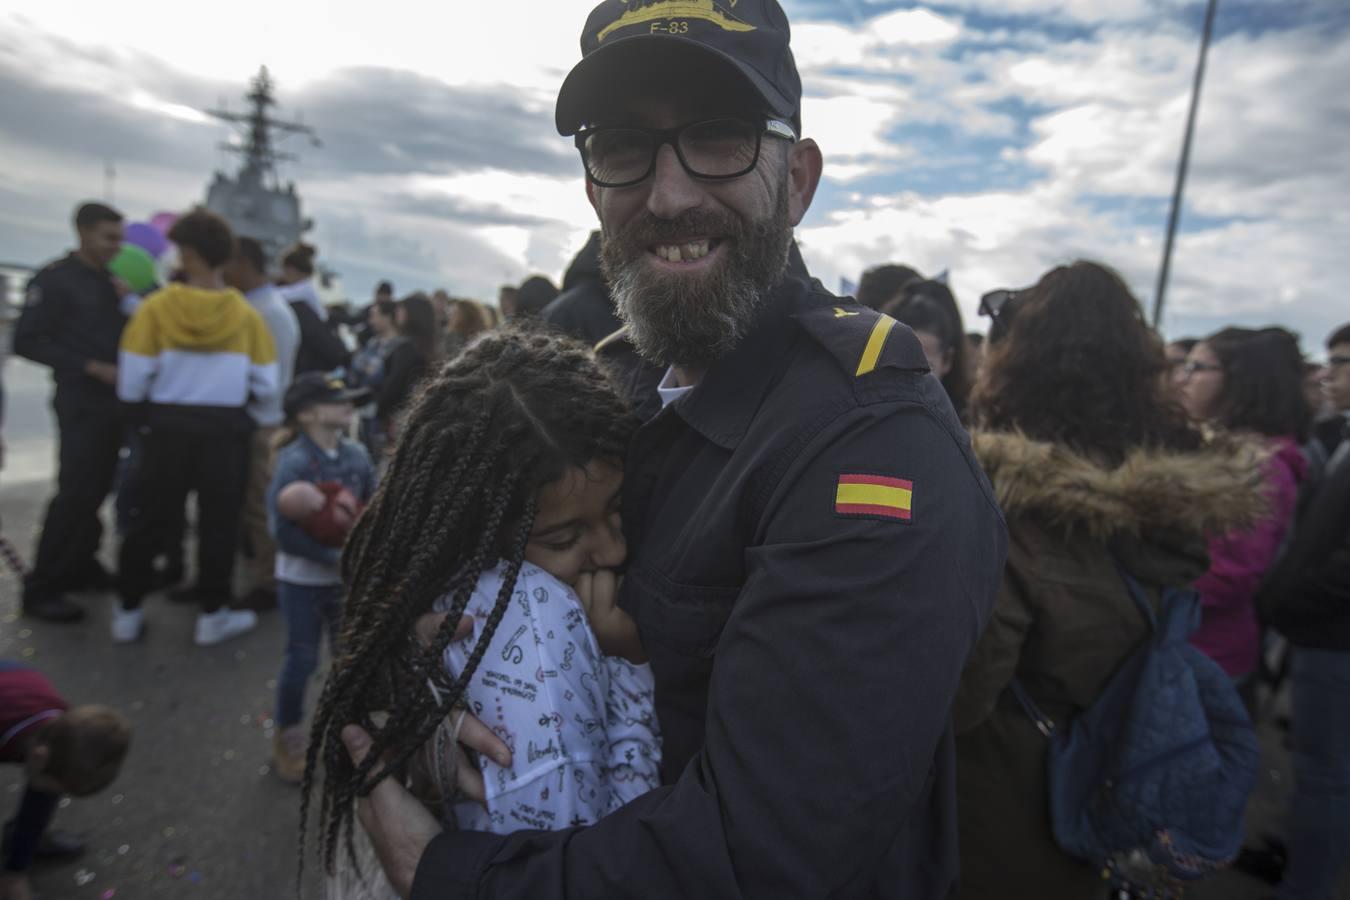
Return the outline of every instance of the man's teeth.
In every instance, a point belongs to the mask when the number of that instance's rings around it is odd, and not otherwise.
[[[707,255],[710,251],[710,240],[703,240],[677,245],[657,245],[654,249],[655,254],[668,262],[694,261]]]

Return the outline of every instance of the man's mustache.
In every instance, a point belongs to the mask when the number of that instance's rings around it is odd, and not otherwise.
[[[647,213],[621,231],[621,245],[625,247],[644,249],[652,244],[675,241],[693,236],[706,236],[719,238],[734,239],[741,236],[740,222],[733,216],[709,212],[689,211],[673,219],[663,219]]]

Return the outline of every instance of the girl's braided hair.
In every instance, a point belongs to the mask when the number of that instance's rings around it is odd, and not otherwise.
[[[318,704],[310,738],[301,801],[300,856],[303,869],[310,802],[322,759],[319,820],[324,868],[332,875],[341,840],[355,866],[352,839],[354,801],[388,773],[398,774],[461,698],[507,607],[534,522],[537,491],[574,468],[599,460],[620,465],[636,422],[589,350],[565,337],[512,329],[485,334],[423,383],[413,401],[383,481],[350,536],[341,561],[347,592],[339,647]],[[481,574],[502,559],[507,563],[501,591],[463,672],[451,679],[441,660]],[[428,647],[414,637],[415,622],[446,594],[452,598],[446,620]],[[374,741],[361,767],[354,767],[338,734],[351,722],[367,730]]]

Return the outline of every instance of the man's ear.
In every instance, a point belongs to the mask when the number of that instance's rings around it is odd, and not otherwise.
[[[790,222],[794,227],[802,221],[812,201],[820,180],[823,168],[823,156],[815,140],[806,138],[790,146],[787,160]]]
[[[599,214],[597,190],[596,186],[588,175],[585,180],[585,187],[588,200],[599,219]]]

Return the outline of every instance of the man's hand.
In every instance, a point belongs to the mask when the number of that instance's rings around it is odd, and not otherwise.
[[[465,797],[482,805],[486,803],[485,787],[481,772],[469,759],[464,750],[472,750],[491,759],[499,765],[509,767],[512,761],[510,750],[493,732],[471,713],[466,713],[463,717],[458,735],[456,778],[458,789]],[[447,613],[431,613],[420,617],[415,626],[417,637],[423,646],[430,646],[441,625],[447,617]],[[473,617],[463,616],[454,634],[456,640],[466,637],[472,633]]]
[[[88,375],[111,386],[116,386],[118,369],[116,365],[95,360],[90,360],[85,363],[84,372]]]
[[[364,798],[358,802],[357,816],[370,839],[386,875],[400,897],[407,898],[410,894],[419,861],[428,844],[443,829],[435,817],[407,790],[394,779],[386,777]],[[350,725],[342,729],[341,736],[354,765],[359,766],[369,752],[372,742],[370,736],[358,726]],[[26,900],[29,895],[19,895]]]
[[[0,900],[33,900],[34,895],[29,881],[24,873],[18,872],[2,872],[0,876]]]

